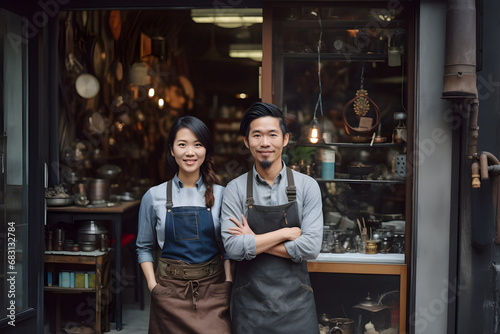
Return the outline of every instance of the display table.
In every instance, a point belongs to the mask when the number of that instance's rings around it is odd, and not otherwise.
[[[66,265],[74,267],[86,266],[95,271],[95,288],[81,288],[54,286],[44,286],[45,292],[56,293],[56,333],[61,333],[61,308],[60,293],[95,293],[95,305],[88,305],[95,309],[95,329],[96,333],[101,333],[101,314],[104,310],[104,316],[105,332],[109,331],[109,275],[110,259],[109,252],[102,252],[98,251],[92,252],[62,252],[52,251],[45,253],[45,261],[46,270],[54,271],[56,265],[58,265],[58,270],[64,269]]]
[[[137,224],[139,206],[140,200],[129,202],[123,202],[119,205],[108,207],[84,207],[74,206],[52,207],[47,207],[47,222],[49,225],[59,223],[57,222],[72,223],[82,220],[104,220],[111,221],[113,237],[116,241],[114,244],[114,270],[117,281],[112,293],[116,303],[115,318],[117,331],[122,329],[122,291],[123,289],[121,280],[122,256],[122,246],[121,244],[123,224],[128,220],[133,224]]]
[[[312,261],[308,261],[308,271],[311,273],[328,273],[351,274],[376,275],[393,275],[399,277],[399,293],[400,297],[399,301],[400,305],[399,314],[399,333],[402,334],[406,333],[406,296],[407,274],[407,266],[404,264],[390,264],[368,263],[348,263],[329,261],[328,260],[322,261],[317,259]],[[323,257],[327,257],[326,253]],[[396,256],[400,254],[392,254]],[[382,255],[389,255],[387,254],[379,254]]]

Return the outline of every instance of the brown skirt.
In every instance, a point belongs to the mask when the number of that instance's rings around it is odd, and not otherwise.
[[[156,275],[157,284],[152,290],[149,328],[148,333],[153,334],[162,334],[173,333],[177,334],[192,333],[205,333],[230,334],[231,330],[229,310],[229,303],[232,283],[225,281],[225,274],[223,270],[211,276],[196,280],[174,279],[160,274],[158,269]]]

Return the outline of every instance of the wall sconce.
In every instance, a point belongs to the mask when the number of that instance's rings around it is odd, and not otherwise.
[[[228,9],[191,9],[191,17],[194,22],[199,23],[211,23],[224,28],[234,28],[251,25],[257,23],[263,23],[262,9],[256,8],[230,8]]]
[[[231,44],[229,47],[229,56],[232,58],[249,58],[256,61],[261,62],[262,60],[262,44]]]

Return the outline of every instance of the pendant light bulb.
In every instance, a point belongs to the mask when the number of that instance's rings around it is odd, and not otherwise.
[[[312,121],[309,133],[309,141],[313,144],[315,144],[319,142],[320,134],[319,124],[315,116]]]

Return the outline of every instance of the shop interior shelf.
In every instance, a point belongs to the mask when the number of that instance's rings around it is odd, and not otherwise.
[[[369,21],[365,20],[340,20],[336,19],[322,18],[322,27],[325,29],[333,28],[336,29],[346,29],[361,28],[366,26]],[[283,28],[294,29],[301,28],[299,29],[308,28],[318,28],[318,22],[316,17],[309,19],[285,20],[281,21],[277,21],[277,25]],[[405,24],[407,23],[401,20],[393,20],[390,22],[385,22],[383,29],[393,29]]]
[[[407,182],[404,180],[374,180],[354,179],[325,179],[317,178],[316,181],[319,182],[323,182],[350,183],[371,184],[404,184]]]
[[[387,54],[376,54],[354,53],[325,53],[321,52],[321,60],[328,60],[345,61],[349,62],[354,61],[359,61],[382,62],[387,61]],[[283,54],[283,58],[287,59],[308,60],[313,59],[317,59],[318,57],[317,53],[310,53],[286,52]]]
[[[306,147],[329,148],[333,147],[350,148],[354,148],[381,147],[402,147],[406,146],[406,143],[376,143],[370,144],[369,142],[365,143],[327,143],[313,144],[306,142],[297,142],[289,144],[293,145],[302,146]]]
[[[320,253],[318,257],[314,260],[310,260],[307,262],[322,262],[335,263],[339,262],[344,263],[360,263],[383,264],[405,264],[405,254],[381,254],[383,253],[375,254],[347,253],[338,254],[336,253]]]
[[[76,293],[91,292],[95,293],[95,288],[70,288],[54,286],[46,286],[45,285],[44,290],[48,292],[59,293]]]

